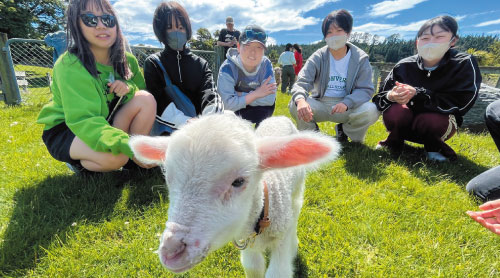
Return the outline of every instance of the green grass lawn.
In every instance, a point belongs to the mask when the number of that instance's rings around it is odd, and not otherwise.
[[[462,131],[449,142],[459,155],[458,161],[446,165],[426,162],[420,145],[410,145],[401,158],[393,158],[388,152],[374,149],[377,141],[385,138],[387,134],[381,120],[369,129],[366,144],[346,144],[337,160],[308,175],[306,183],[305,200],[298,226],[299,253],[296,263],[296,277],[500,277],[500,239],[468,218],[464,211],[477,209],[477,203],[466,192],[464,187],[471,178],[485,170],[500,163],[500,156],[488,134],[474,134]],[[168,193],[159,170],[127,175],[118,172],[83,178],[72,174],[64,164],[53,159],[46,150],[41,140],[42,126],[35,123],[38,112],[51,96],[33,89],[22,106],[10,107],[0,104],[0,158],[0,277],[174,277],[162,267],[155,253],[167,217]],[[243,277],[238,250],[229,245],[209,255],[206,260],[191,271],[177,277]],[[276,114],[289,116],[286,106],[290,97],[279,93]],[[334,124],[319,124],[323,132],[334,135]]]

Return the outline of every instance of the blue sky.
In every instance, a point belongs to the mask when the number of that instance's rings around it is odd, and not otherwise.
[[[306,44],[322,40],[321,22],[328,13],[334,10],[344,8],[352,13],[354,20],[354,27],[353,32],[366,32],[384,37],[398,33],[405,39],[413,38],[421,25],[428,19],[436,16],[445,14],[455,17],[459,23],[459,34],[463,35],[472,34],[485,34],[500,35],[500,0],[477,0],[473,1],[457,0],[398,0],[380,1],[366,0],[362,1],[344,0],[274,0],[184,0],[179,2],[184,6],[189,14],[194,32],[201,27],[209,29],[212,34],[215,30],[225,27],[225,18],[230,15],[234,17],[236,29],[240,30],[249,24],[258,24],[268,31],[271,43],[283,44],[288,42]],[[140,43],[150,45],[159,46],[153,32],[151,23],[154,11],[161,0],[111,0],[116,11],[125,34],[133,46]]]

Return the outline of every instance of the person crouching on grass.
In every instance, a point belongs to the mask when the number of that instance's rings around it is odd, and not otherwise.
[[[289,103],[289,112],[296,122],[299,130],[319,130],[317,122],[335,122],[336,137],[339,142],[347,142],[349,138],[354,142],[363,142],[369,127],[376,122],[380,115],[375,105],[370,101],[374,92],[372,80],[372,71],[368,55],[362,50],[348,41],[353,25],[353,18],[347,10],[342,9],[330,12],[322,22],[322,32],[327,45],[314,52],[300,71],[297,80],[292,89],[292,97]]]
[[[219,73],[217,87],[224,103],[225,109],[233,111],[244,119],[248,120],[257,125],[262,121],[272,115],[275,109],[276,91],[276,86],[272,63],[264,54],[267,35],[261,27],[254,25],[248,25],[241,33],[237,49],[229,49],[227,55],[227,59],[221,66]]]
[[[144,90],[145,83],[135,56],[124,51],[124,40],[114,11],[108,0],[72,0],[67,9],[68,22],[67,30],[72,42],[70,48],[55,63],[51,88],[53,95],[52,101],[43,107],[36,122],[45,125],[42,138],[49,152],[55,159],[67,163],[68,167],[77,173],[84,169],[94,172],[105,172],[119,169],[132,159],[141,167],[150,168],[135,161],[133,153],[128,144],[130,134],[148,135],[155,119],[156,105],[154,97]]]
[[[373,101],[379,110],[383,112],[383,121],[390,135],[384,140],[379,142],[377,148],[386,148],[396,154],[400,154],[403,148],[405,140],[417,143],[423,144],[428,160],[432,161],[443,162],[457,159],[457,154],[445,141],[449,140],[457,131],[458,127],[462,124],[464,115],[470,110],[477,98],[482,79],[476,59],[472,55],[458,51],[453,48],[458,40],[458,25],[455,19],[449,16],[438,16],[427,21],[419,28],[416,38],[417,55],[405,58],[398,62],[387,77],[378,94],[374,96]]]

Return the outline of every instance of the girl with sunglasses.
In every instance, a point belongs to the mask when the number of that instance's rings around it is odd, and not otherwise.
[[[153,29],[157,38],[164,46],[163,51],[150,55],[146,60],[144,66],[144,74],[147,88],[154,96],[157,102],[157,114],[155,123],[153,128],[152,135],[167,135],[185,124],[197,115],[209,113],[221,113],[224,107],[222,101],[215,88],[212,73],[206,60],[192,53],[186,45],[192,34],[190,21],[186,10],[178,3],[172,1],[159,4],[155,11],[153,21]],[[182,106],[176,106],[174,99],[165,92],[175,85],[176,89],[194,110],[190,113],[182,110]],[[171,84],[167,85],[166,78],[170,80]]]
[[[378,93],[372,100],[383,113],[383,121],[390,135],[384,140],[379,142],[377,148],[386,148],[397,154],[401,153],[405,140],[417,143],[423,144],[428,160],[441,162],[458,159],[456,153],[445,141],[451,138],[462,123],[463,117],[476,101],[482,78],[475,58],[468,54],[453,49],[458,40],[458,25],[455,19],[449,16],[438,16],[427,21],[422,25],[416,36],[417,55],[405,58],[397,63],[384,82]]]
[[[221,66],[219,72],[217,89],[222,97],[226,109],[233,111],[244,119],[248,120],[257,125],[266,118],[272,116],[275,106],[276,92],[277,88],[272,63],[264,54],[267,35],[261,27],[254,25],[249,25],[242,31],[237,48],[230,48],[227,53],[227,58]]]
[[[128,145],[129,134],[149,134],[154,120],[156,103],[152,95],[144,91],[145,83],[134,55],[124,52],[124,39],[113,9],[108,0],[72,0],[67,8],[67,28],[69,48],[56,62],[53,69],[53,80],[51,86],[53,97],[52,101],[43,107],[36,122],[45,125],[42,137],[51,155],[56,159],[67,163],[68,167],[76,172],[84,169],[95,172],[105,172],[119,169],[135,156]],[[150,166],[138,164],[144,167]]]

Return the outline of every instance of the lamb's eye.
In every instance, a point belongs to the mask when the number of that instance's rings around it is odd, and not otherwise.
[[[236,179],[232,182],[232,186],[235,187],[240,187],[245,183],[245,179],[241,177],[240,177]]]

